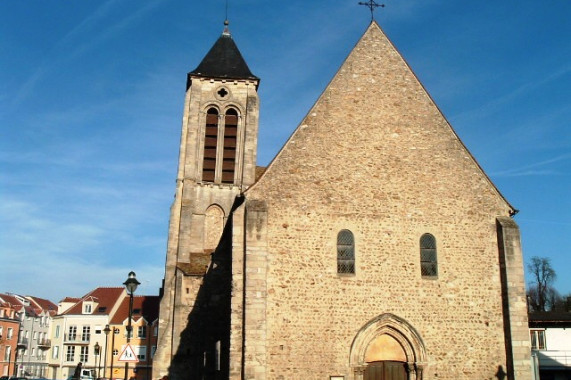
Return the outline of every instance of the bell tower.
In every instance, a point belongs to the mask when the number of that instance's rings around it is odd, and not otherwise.
[[[260,79],[252,74],[231,36],[226,20],[223,32],[198,66],[188,74],[183,116],[175,198],[171,209],[165,270],[159,320],[159,340],[153,366],[153,378],[158,379],[168,375],[171,380],[189,376],[178,375],[189,370],[185,364],[179,367],[171,362],[188,363],[205,361],[210,349],[197,348],[183,341],[192,329],[210,329],[205,340],[214,338],[214,342],[202,342],[204,347],[212,346],[218,356],[214,361],[220,360],[220,350],[227,350],[226,332],[219,332],[227,327],[220,325],[202,326],[204,320],[213,319],[218,320],[216,308],[225,309],[230,290],[223,285],[227,280],[217,275],[225,265],[214,259],[215,254],[220,257],[225,245],[221,239],[233,207],[242,193],[255,182],[259,107],[257,90]],[[205,304],[209,305],[208,314],[205,318]]]

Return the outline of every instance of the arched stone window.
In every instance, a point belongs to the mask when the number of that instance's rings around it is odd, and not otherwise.
[[[224,212],[219,206],[215,205],[211,205],[205,212],[204,237],[204,247],[205,251],[211,252],[215,250],[219,243],[221,238],[224,226]]]
[[[437,253],[436,246],[436,240],[434,236],[430,234],[426,233],[421,236],[420,241],[420,252],[421,274],[424,277],[436,277],[438,274]]]
[[[344,229],[339,232],[337,236],[337,274],[355,274],[355,247],[353,234],[351,231]]]
[[[238,112],[234,109],[228,109],[225,114],[224,137],[223,157],[222,168],[222,183],[233,183],[234,179],[236,152],[238,129]]]
[[[215,180],[217,151],[218,129],[218,111],[214,108],[209,108],[206,115],[204,143],[204,154],[203,163],[202,180],[208,182],[214,182]]]

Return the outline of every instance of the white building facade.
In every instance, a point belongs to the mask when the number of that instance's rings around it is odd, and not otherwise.
[[[529,313],[530,338],[532,349],[532,354],[536,367],[535,375],[536,380],[566,380],[571,379],[571,312],[546,312],[542,313]]]

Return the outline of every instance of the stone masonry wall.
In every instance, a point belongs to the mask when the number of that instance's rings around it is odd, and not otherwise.
[[[332,375],[345,375],[347,380],[356,378],[349,362],[351,346],[359,330],[368,322],[382,314],[389,313],[403,319],[417,330],[426,348],[427,359],[423,373],[424,379],[493,379],[499,369],[506,370],[506,355],[496,220],[496,216],[508,216],[512,208],[499,193],[463,145],[402,58],[374,22],[309,113],[259,181],[246,194],[247,200],[264,200],[267,205],[267,269],[266,292],[267,379],[325,379]],[[350,229],[355,236],[356,275],[338,275],[336,265],[336,236],[341,229]],[[438,278],[423,278],[420,273],[419,238],[426,232],[437,238]]]

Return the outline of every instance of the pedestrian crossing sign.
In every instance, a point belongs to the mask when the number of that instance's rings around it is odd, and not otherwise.
[[[137,363],[139,360],[132,347],[129,343],[124,348],[119,357],[117,360],[121,362],[126,362]]]

